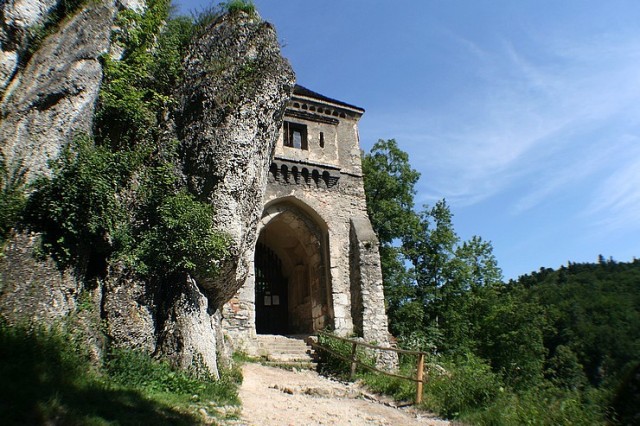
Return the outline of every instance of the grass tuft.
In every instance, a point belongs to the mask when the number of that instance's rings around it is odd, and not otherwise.
[[[226,372],[221,380],[199,379],[187,372],[174,369],[167,363],[155,360],[140,352],[120,350],[113,351],[103,367],[92,365],[80,342],[64,330],[29,329],[25,327],[12,327],[0,322],[0,417],[4,425],[41,424],[109,424],[130,425],[143,424],[166,425],[186,425],[201,424],[212,421],[203,417],[200,410],[215,412],[218,406],[238,405],[236,377]]]

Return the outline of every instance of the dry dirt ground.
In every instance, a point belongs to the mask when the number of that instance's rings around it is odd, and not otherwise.
[[[411,407],[396,408],[364,390],[356,384],[345,384],[329,379],[307,370],[291,371],[250,363],[243,367],[244,380],[239,392],[242,403],[242,414],[239,424],[255,426],[266,425],[390,425],[398,426],[405,425],[450,425],[447,421],[437,419],[423,412],[419,412]]]

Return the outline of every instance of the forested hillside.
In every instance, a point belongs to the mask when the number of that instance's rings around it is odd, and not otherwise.
[[[410,165],[408,156],[394,140],[380,140],[363,159],[368,206],[374,228],[380,240],[385,288],[391,329],[402,347],[431,352],[431,363],[446,367],[445,375],[432,374],[426,387],[427,407],[449,418],[460,418],[475,424],[598,424],[612,421],[622,424],[639,424],[638,376],[640,354],[640,261],[621,263],[601,257],[596,264],[570,264],[557,270],[543,268],[509,283],[504,282],[490,243],[477,236],[463,242],[455,232],[452,212],[444,199],[417,212],[414,206],[415,184],[420,176]]]
[[[636,259],[629,263],[617,262],[611,259],[606,261],[600,256],[599,262],[583,264],[570,263],[557,270],[542,268],[537,272],[522,276],[515,282],[511,282],[508,286],[524,300],[542,306],[546,322],[543,337],[550,365],[556,372],[549,377],[568,387],[579,387],[587,382],[593,386],[608,385],[616,381],[624,371],[640,358],[640,260]]]

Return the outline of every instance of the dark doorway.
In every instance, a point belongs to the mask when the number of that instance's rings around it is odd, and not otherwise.
[[[256,332],[259,334],[288,334],[288,292],[287,279],[283,276],[282,269],[282,262],[274,252],[265,245],[259,242],[256,247],[255,256],[255,282],[256,300],[255,304],[256,310]]]

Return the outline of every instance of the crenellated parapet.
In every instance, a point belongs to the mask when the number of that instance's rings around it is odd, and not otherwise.
[[[269,184],[292,185],[303,185],[311,188],[328,189],[326,190],[336,189],[340,179],[340,169],[335,166],[304,163],[277,159],[271,163],[269,171]]]

